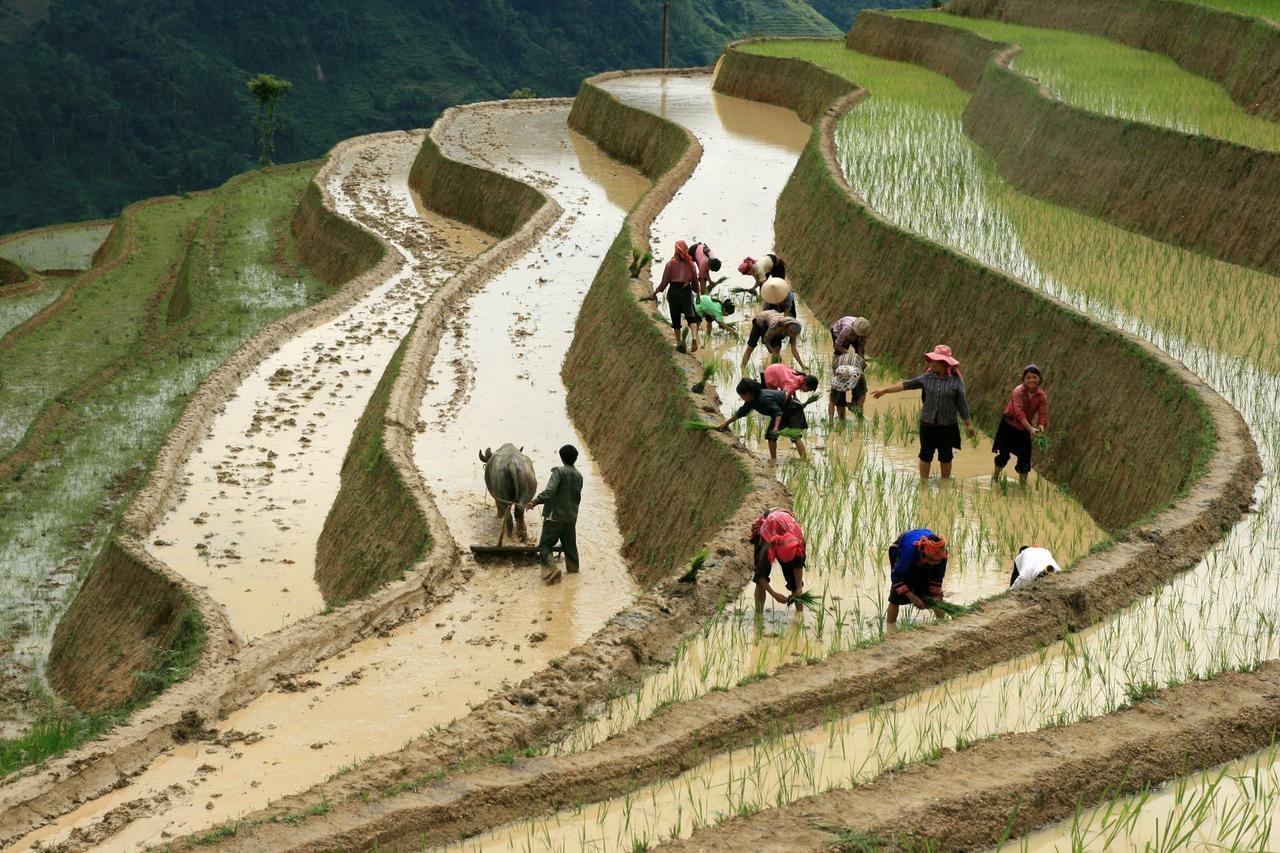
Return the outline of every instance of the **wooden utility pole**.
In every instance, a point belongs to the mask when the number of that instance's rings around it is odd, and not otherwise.
[[[662,68],[668,68],[669,27],[669,18],[670,0],[665,0],[662,4],[663,8],[662,41]]]

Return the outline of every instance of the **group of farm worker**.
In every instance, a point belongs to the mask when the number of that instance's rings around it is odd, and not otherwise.
[[[802,606],[796,598],[804,589],[803,577],[806,560],[806,543],[802,527],[791,513],[783,509],[766,510],[752,522],[749,541],[755,546],[753,574],[755,609],[761,611],[767,595],[785,605],[795,603],[798,609]],[[888,548],[890,575],[886,622],[891,628],[896,627],[900,606],[909,604],[921,610],[931,609],[944,599],[943,585],[949,556],[948,544],[945,538],[927,527],[903,531]],[[1022,545],[1013,561],[1009,588],[1016,589],[1030,583],[1042,575],[1060,570],[1051,552],[1037,545]],[[772,565],[779,563],[788,594],[779,593],[771,584]]]
[[[808,456],[801,433],[808,425],[803,404],[797,398],[798,391],[817,391],[819,378],[809,373],[797,346],[803,327],[796,310],[796,295],[786,278],[786,263],[772,252],[757,259],[747,256],[737,269],[755,280],[751,290],[759,293],[764,306],[752,318],[750,335],[740,365],[745,374],[757,345],[763,342],[773,361],[759,379],[742,378],[735,388],[743,403],[736,413],[721,424],[722,429],[755,411],[769,420],[765,435],[771,459],[777,459],[777,437],[788,429],[801,458]],[[939,344],[923,355],[927,366],[923,374],[871,392],[874,398],[909,390],[921,390],[919,473],[927,480],[936,454],[942,479],[950,479],[955,450],[961,447],[959,423],[963,423],[971,439],[976,439],[958,359],[947,344]],[[678,351],[697,351],[700,328],[705,321],[708,338],[715,325],[734,331],[724,318],[736,309],[733,299],[716,299],[711,275],[723,266],[706,242],[677,241],[652,298],[665,292]],[[996,430],[992,450],[995,455],[993,477],[998,480],[1012,457],[1016,457],[1015,470],[1024,483],[1030,471],[1034,438],[1048,429],[1048,401],[1039,367],[1031,363],[1022,369],[1021,382],[1013,389]],[[872,326],[868,318],[850,315],[838,318],[830,328],[832,344],[832,375],[827,418],[844,420],[850,407],[859,413],[866,398],[866,344]],[[783,344],[789,344],[791,356],[800,370],[779,363]]]
[[[773,362],[765,368],[760,380],[742,378],[736,388],[743,405],[719,426],[723,429],[754,411],[769,419],[765,435],[772,460],[777,458],[777,439],[783,430],[789,430],[801,459],[807,456],[801,431],[808,427],[803,404],[796,399],[798,391],[817,391],[820,379],[808,372],[797,346],[803,328],[796,311],[796,295],[786,278],[786,263],[775,254],[767,254],[758,259],[746,257],[738,267],[739,272],[752,277],[764,307],[752,317],[750,336],[740,364],[745,373],[757,345],[763,342]],[[942,479],[950,479],[955,450],[961,447],[959,424],[963,423],[971,439],[976,439],[958,359],[947,344],[939,344],[924,355],[925,371],[920,375],[871,392],[873,398],[909,390],[921,391],[919,474],[927,480],[936,454]],[[708,339],[715,325],[733,331],[725,319],[736,309],[733,299],[716,299],[711,274],[720,270],[721,263],[706,243],[677,241],[652,298],[665,292],[678,352],[698,351],[700,326],[705,322]],[[766,510],[751,525],[751,541],[755,547],[754,595],[757,609],[762,608],[767,595],[789,605],[802,592],[806,547],[801,524],[785,509]],[[943,585],[949,553],[946,540],[931,529],[906,530],[889,546],[890,584],[886,621],[895,626],[901,604],[926,609],[943,599]],[[1039,367],[1031,363],[1022,370],[1021,381],[1011,392],[993,439],[994,479],[998,480],[1012,456],[1022,483],[1030,472],[1034,437],[1048,428],[1048,401]],[[866,346],[872,323],[865,317],[844,316],[832,323],[832,377],[827,418],[844,420],[850,407],[859,413],[866,398]],[[1038,546],[1023,546],[1015,558],[1010,584],[1015,588],[1058,568],[1051,553]],[[770,584],[772,564],[780,564],[788,594],[778,593]],[[800,370],[779,363],[784,343]]]

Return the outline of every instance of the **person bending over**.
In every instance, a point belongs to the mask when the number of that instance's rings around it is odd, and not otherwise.
[[[746,257],[737,268],[741,274],[751,276],[754,280],[753,290],[758,291],[768,278],[772,277],[781,279],[786,277],[786,266],[784,261],[775,254],[769,253],[757,260],[751,257]]]
[[[926,527],[906,531],[898,537],[887,551],[891,568],[889,601],[886,616],[887,625],[895,628],[900,605],[910,604],[919,609],[930,609],[932,601],[944,598],[943,582],[947,567],[948,551],[946,540]]]
[[[700,295],[709,293],[713,286],[710,279],[711,273],[717,272],[722,268],[722,263],[714,254],[706,243],[700,242],[693,242],[688,249],[698,269],[697,283]]]
[[[768,421],[765,435],[772,462],[777,460],[777,442],[779,430],[787,428],[806,429],[807,423],[802,406],[783,391],[764,388],[758,381],[743,378],[735,388],[743,404],[732,417],[723,421],[719,428],[726,431],[732,423],[754,411],[764,415]],[[793,439],[800,458],[806,458],[806,449],[802,437]]]
[[[829,397],[828,416],[829,422],[838,414],[841,421],[846,420],[847,409],[851,406],[855,409],[855,414],[860,417],[867,392],[867,385],[865,377],[865,360],[853,351],[835,357],[833,365],[833,378]]]
[[[793,516],[784,509],[766,510],[752,523],[750,541],[755,547],[755,555],[753,580],[755,584],[754,600],[757,613],[763,610],[766,595],[770,595],[781,604],[791,604],[795,595],[804,591],[803,574],[806,557],[806,546],[802,528]],[[781,566],[785,585],[790,594],[785,596],[774,590],[770,584],[772,566],[775,561]],[[799,610],[801,606],[797,601],[796,606]]]
[[[1013,569],[1010,581],[1010,588],[1015,589],[1026,586],[1044,574],[1049,574],[1061,571],[1057,561],[1049,550],[1037,545],[1030,546],[1022,545],[1013,562]]]
[[[775,310],[764,310],[756,314],[753,319],[749,339],[741,363],[741,369],[745,371],[758,343],[763,343],[772,357],[779,358],[783,344],[789,342],[792,357],[801,370],[808,371],[798,351],[797,341],[802,331],[802,324],[797,320]]]

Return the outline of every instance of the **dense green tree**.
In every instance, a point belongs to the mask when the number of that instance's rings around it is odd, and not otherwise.
[[[273,162],[275,147],[276,113],[279,102],[292,87],[291,83],[269,74],[259,74],[248,81],[247,88],[257,103],[258,109],[255,124],[257,132],[260,165],[267,166]]]

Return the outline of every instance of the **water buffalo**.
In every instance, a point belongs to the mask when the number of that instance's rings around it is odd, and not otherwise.
[[[497,545],[501,546],[512,522],[513,508],[516,532],[522,542],[526,542],[528,537],[524,519],[524,505],[534,497],[538,485],[532,461],[511,443],[506,443],[495,452],[487,448],[478,456],[485,465],[485,481],[488,492],[495,499],[498,517],[502,518],[502,531]]]

